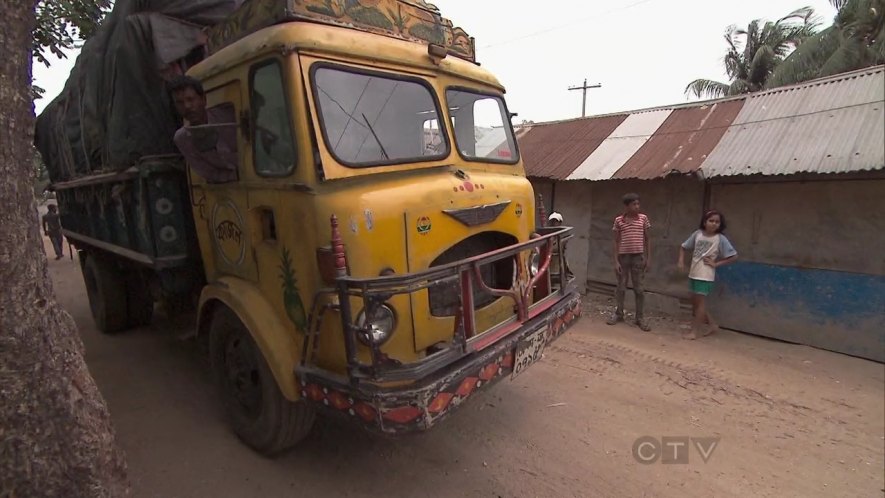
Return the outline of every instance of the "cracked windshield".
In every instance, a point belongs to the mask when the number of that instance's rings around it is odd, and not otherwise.
[[[324,133],[328,146],[339,161],[350,166],[369,166],[414,161],[439,159],[449,154],[445,133],[439,129],[438,108],[429,87],[416,81],[341,70],[324,67],[315,71],[313,81]]]

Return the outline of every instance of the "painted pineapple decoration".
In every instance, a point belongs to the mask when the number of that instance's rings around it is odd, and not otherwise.
[[[282,250],[280,270],[280,277],[282,281],[283,297],[284,308],[291,322],[299,329],[303,331],[307,329],[307,319],[305,309],[297,287],[297,281],[295,275],[289,250],[285,246]]]

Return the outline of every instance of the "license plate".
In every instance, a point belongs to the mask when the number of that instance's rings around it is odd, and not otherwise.
[[[546,342],[546,328],[542,328],[523,339],[518,343],[514,357],[514,365],[511,379],[515,377],[541,358]]]

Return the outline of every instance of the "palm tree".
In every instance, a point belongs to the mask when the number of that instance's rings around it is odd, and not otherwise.
[[[739,29],[733,25],[726,28],[725,39],[729,47],[724,59],[725,69],[730,81],[726,83],[703,79],[697,79],[688,84],[685,90],[686,95],[715,98],[752,92],[763,89],[770,76],[789,54],[805,40],[815,34],[819,25],[818,19],[810,6],[797,10],[774,22],[764,22],[758,19],[751,22],[746,29]]]
[[[767,87],[775,87],[827,76],[885,63],[885,0],[829,0],[838,11],[833,25],[810,38],[779,65],[768,82]]]

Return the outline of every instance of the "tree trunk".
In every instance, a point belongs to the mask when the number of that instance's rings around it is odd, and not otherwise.
[[[83,359],[84,348],[73,320],[56,302],[47,268],[32,185],[32,140],[34,121],[33,103],[30,95],[32,30],[35,20],[35,1],[4,0],[0,20],[0,190],[0,374],[0,497],[85,496],[125,496],[128,492],[124,458],[116,444],[108,409]]]

